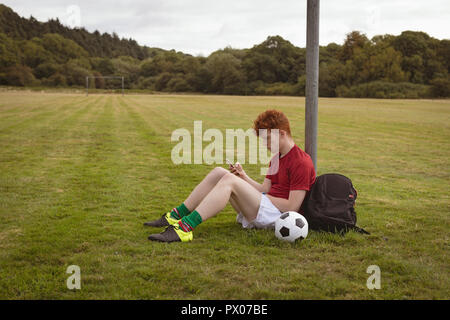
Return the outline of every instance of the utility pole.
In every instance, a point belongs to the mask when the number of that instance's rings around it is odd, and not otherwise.
[[[305,100],[305,150],[311,157],[316,171],[317,173],[317,149],[318,105],[318,94],[319,62],[319,14],[320,0],[307,0],[307,26],[306,49],[306,77]]]

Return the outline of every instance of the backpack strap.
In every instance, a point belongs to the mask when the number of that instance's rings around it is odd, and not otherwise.
[[[362,228],[355,226],[351,226],[351,229],[362,234],[366,234],[369,235],[371,234]]]

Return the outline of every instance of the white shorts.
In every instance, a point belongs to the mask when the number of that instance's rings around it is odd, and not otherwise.
[[[254,220],[250,222],[244,217],[242,213],[238,213],[236,217],[236,221],[241,224],[243,228],[273,229],[274,228],[275,222],[280,216],[282,213],[275,206],[265,194],[266,193],[262,193],[260,205],[257,216]]]

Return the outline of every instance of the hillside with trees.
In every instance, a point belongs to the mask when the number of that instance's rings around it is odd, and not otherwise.
[[[215,51],[207,57],[195,56],[176,51],[142,46],[132,39],[119,38],[117,34],[90,32],[83,28],[70,28],[61,24],[57,19],[41,23],[32,17],[27,19],[21,17],[8,7],[0,4],[0,85],[10,86],[61,87],[84,87],[86,76],[124,76],[126,88],[146,91],[189,92],[246,95],[304,95],[305,83],[305,65],[306,49],[297,47],[281,36],[270,36],[263,42],[247,49],[236,49],[229,47]],[[450,97],[449,67],[450,61],[450,39],[437,40],[423,32],[405,31],[398,35],[378,35],[369,40],[362,32],[354,31],[346,35],[343,45],[332,43],[320,47],[319,96],[326,97],[420,98]],[[90,83],[93,88],[103,89],[108,86],[107,81],[100,78]]]

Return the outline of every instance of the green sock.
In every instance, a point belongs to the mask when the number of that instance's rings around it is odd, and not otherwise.
[[[182,203],[180,206],[176,207],[173,208],[170,215],[171,215],[171,217],[177,220],[178,220],[189,214],[190,214],[190,212],[188,208]]]
[[[199,213],[195,210],[190,214],[188,215],[183,217],[178,223],[182,230],[186,232],[192,231],[195,227],[202,223],[202,218]]]

